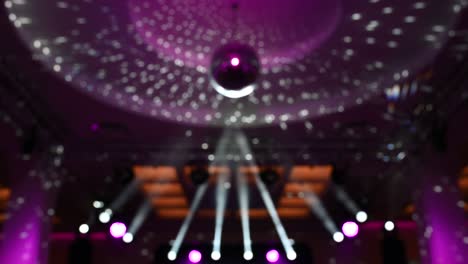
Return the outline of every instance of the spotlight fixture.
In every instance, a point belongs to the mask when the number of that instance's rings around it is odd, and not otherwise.
[[[359,231],[359,226],[354,222],[347,222],[343,224],[342,228],[343,234],[347,237],[351,238],[357,236],[357,235]]]
[[[368,216],[366,212],[362,211],[359,211],[356,215],[356,220],[361,223],[363,223],[367,221],[368,220]]]
[[[97,209],[100,209],[104,207],[104,203],[102,201],[96,200],[93,202],[93,207]]]
[[[344,236],[343,233],[339,232],[335,232],[333,235],[333,240],[338,243],[340,243],[344,240]]]
[[[123,241],[126,243],[130,243],[132,242],[134,238],[133,234],[129,233],[126,233],[123,237]]]
[[[277,263],[279,259],[279,252],[276,250],[271,250],[267,252],[266,257],[267,261],[270,263]]]
[[[209,176],[209,173],[206,168],[195,168],[195,169],[191,171],[190,175],[191,181],[192,181],[194,185],[200,185],[204,183],[208,180]]]
[[[90,228],[88,224],[82,224],[81,226],[80,224],[79,231],[82,234],[87,234],[89,232]]]
[[[385,222],[384,226],[385,230],[390,232],[394,230],[395,229],[395,225],[394,222],[390,221],[386,221],[388,222]]]
[[[213,54],[211,65],[212,84],[216,91],[224,96],[231,98],[239,98],[244,97],[252,93],[256,87],[255,83],[258,77],[260,70],[260,63],[256,52],[249,46],[236,43],[232,43],[221,47]]]
[[[99,220],[100,222],[105,224],[109,222],[112,216],[112,210],[110,209],[106,209],[106,210],[100,213],[99,216]]]
[[[214,260],[216,261],[220,259],[221,257],[221,253],[218,251],[214,251],[211,253],[211,257],[213,261]]]
[[[110,234],[115,238],[122,238],[126,234],[127,228],[125,224],[120,222],[115,222],[117,223],[113,223],[110,228]]]
[[[297,257],[297,253],[294,251],[288,251],[286,255],[288,259],[289,260],[294,261],[292,260],[296,260]]]
[[[248,261],[253,259],[253,255],[254,256],[252,251],[245,251],[243,255],[244,259]]]
[[[171,250],[171,252],[170,250],[167,256],[170,261],[174,261],[177,257],[177,253],[176,252]]]
[[[277,171],[273,169],[265,169],[260,172],[260,177],[263,182],[265,185],[270,186],[274,184],[278,181],[280,177]]]
[[[196,250],[192,250],[189,254],[188,258],[191,263],[199,263],[201,261],[202,257],[202,256],[201,252],[200,252]]]

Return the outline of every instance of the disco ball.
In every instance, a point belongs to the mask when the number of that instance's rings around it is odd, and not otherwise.
[[[240,98],[251,94],[255,88],[255,83],[259,75],[260,67],[260,63],[257,54],[251,47],[240,44],[228,44],[218,49],[214,54],[212,58],[211,67],[212,83],[217,92],[227,97],[234,98]]]

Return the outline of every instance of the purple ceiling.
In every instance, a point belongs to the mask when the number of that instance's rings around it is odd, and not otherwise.
[[[445,42],[456,20],[459,11],[456,0],[439,1],[405,0],[347,0],[303,0],[212,1],[206,0],[116,0],[111,2],[103,0],[66,1],[50,0],[34,1],[30,0],[16,1],[6,0],[5,5],[9,11],[9,17],[37,58],[74,87],[98,99],[121,108],[157,118],[202,125],[228,125],[249,126],[309,119],[316,116],[337,112],[364,103],[393,85],[413,76],[433,59]],[[238,41],[256,48],[262,62],[262,71],[257,90],[246,98],[234,100],[218,95],[211,85],[208,71],[211,54],[222,44]],[[234,1],[240,6],[236,11],[231,7]]]

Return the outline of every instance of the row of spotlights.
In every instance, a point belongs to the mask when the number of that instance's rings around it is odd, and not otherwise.
[[[266,258],[269,263],[276,263],[280,260],[280,255],[278,251],[276,250],[271,250],[266,253]],[[196,250],[193,250],[189,252],[188,258],[191,264],[192,263],[199,263],[202,259],[202,253]],[[211,258],[214,260],[219,260],[221,257],[221,253],[217,251],[215,251],[211,253]],[[244,254],[244,259],[247,260],[252,260],[253,258],[253,252],[247,250]],[[174,261],[177,257],[176,253],[172,251],[171,250],[168,254],[168,258],[170,261]],[[296,254],[293,259],[293,260],[297,258]],[[289,253],[289,258],[292,257]]]

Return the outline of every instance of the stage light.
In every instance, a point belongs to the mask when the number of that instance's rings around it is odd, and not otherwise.
[[[86,234],[88,233],[90,229],[89,225],[85,224],[83,224],[79,226],[79,232],[82,234]]]
[[[97,209],[103,208],[104,207],[104,203],[101,201],[97,201],[97,200],[93,202],[93,207]]]
[[[305,192],[304,197],[305,201],[311,210],[322,222],[324,226],[327,230],[333,237],[336,242],[342,242],[345,236],[341,233],[336,225],[333,221],[320,199],[314,192]]]
[[[167,256],[168,260],[173,261],[176,259],[177,255],[177,253],[173,251],[170,251]]]
[[[286,255],[287,255],[288,260],[294,261],[292,260],[295,260],[297,257],[297,253],[293,250],[289,250],[291,251],[288,251]]]
[[[213,261],[214,260],[216,261],[220,259],[221,257],[221,253],[218,251],[214,251],[211,253],[211,257]]]
[[[218,176],[218,181],[216,191],[216,204],[215,229],[213,243],[213,247],[212,252],[215,253],[215,256],[219,256],[216,253],[221,251],[222,231],[224,220],[226,206],[228,194],[228,190],[225,186],[229,184],[229,174],[223,173]],[[217,260],[215,257],[213,260]]]
[[[342,229],[344,235],[350,238],[357,236],[357,235],[359,231],[359,226],[354,222],[347,222],[343,224]]]
[[[286,231],[280,219],[274,203],[268,190],[265,184],[260,177],[260,176],[257,172],[255,175],[255,181],[258,189],[260,193],[262,199],[273,222],[284,249],[289,260],[294,260],[297,256],[297,255],[292,245],[292,243],[286,232]],[[246,155],[252,153],[250,149],[248,141],[244,133],[238,132],[236,135],[236,140],[239,146],[242,155]],[[254,158],[248,161],[251,166],[256,166]],[[251,241],[245,241],[250,242]]]
[[[208,183],[204,183],[198,187],[194,197],[189,211],[185,219],[180,228],[176,238],[168,255],[168,259],[172,261],[176,259],[179,250],[181,246],[189,227],[192,220],[193,219],[201,201],[208,187]]]
[[[145,220],[148,214],[152,209],[152,205],[150,200],[146,198],[144,202],[138,210],[134,218],[129,226],[127,233],[123,238],[124,242],[128,243],[132,242],[134,237],[137,233],[141,226]]]
[[[389,232],[394,230],[395,228],[395,224],[391,221],[387,221],[386,223],[385,221],[384,227],[386,231],[390,231]]]
[[[244,260],[250,260],[253,258],[253,254],[251,244],[252,244],[250,232],[249,211],[249,191],[247,185],[247,180],[245,174],[239,172],[237,176],[237,181],[238,199],[240,207],[240,212],[242,228],[243,237],[244,253]]]
[[[333,240],[338,243],[342,242],[344,240],[344,236],[343,233],[339,232],[335,232],[333,235]]]
[[[123,237],[123,241],[126,243],[130,243],[132,242],[134,237],[133,234],[129,233],[126,233]]]
[[[278,173],[278,172],[273,169],[265,169],[260,172],[260,177],[264,183],[268,186],[270,186],[274,184],[278,181],[280,177]]]
[[[363,223],[367,221],[368,217],[367,213],[363,211],[359,211],[356,215],[356,220],[361,223]]]
[[[245,251],[243,255],[244,259],[248,261],[253,259],[253,255],[254,256],[252,251]]]
[[[267,261],[270,263],[274,263],[278,262],[279,258],[279,252],[276,250],[271,250],[267,252],[266,257]]]
[[[208,171],[204,168],[197,168],[193,170],[192,170],[190,174],[190,177],[193,184],[198,186],[206,182],[210,176]]]
[[[122,238],[126,233],[127,229],[126,225],[120,222],[115,222],[117,223],[113,223],[110,228],[110,234],[115,238]]]
[[[202,258],[202,254],[198,251],[196,250],[192,250],[189,254],[188,258],[191,263],[198,263],[200,262]]]
[[[112,214],[112,210],[110,209],[106,209],[106,210],[101,213],[100,213],[99,217],[99,221],[104,224],[109,222],[111,218]]]

